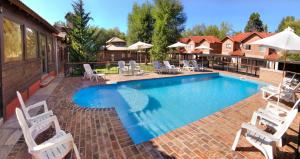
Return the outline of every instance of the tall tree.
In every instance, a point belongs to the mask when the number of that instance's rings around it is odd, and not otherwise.
[[[153,30],[154,20],[152,17],[151,12],[153,7],[150,3],[146,2],[147,3],[143,3],[141,6],[136,3],[134,3],[132,10],[132,11],[128,16],[128,27],[127,40],[129,44],[136,43],[134,42],[141,41],[151,43],[152,41],[152,36]]]
[[[296,21],[294,16],[288,16],[283,18],[278,26],[277,31],[278,32],[282,31]]]
[[[245,27],[244,31],[247,32],[254,32],[252,31],[262,32],[266,31],[263,23],[261,19],[260,18],[260,14],[256,12],[255,12],[251,14],[248,21],[246,26]]]
[[[155,0],[155,5],[152,13],[154,20],[155,18],[154,30],[152,38],[152,44],[154,45],[152,49],[151,50],[151,58],[157,60],[162,60],[166,58],[167,48],[167,46],[171,44],[176,42],[180,36],[182,31],[184,30],[184,24],[186,20],[186,17],[183,11],[183,6],[179,0]]]
[[[188,29],[182,32],[182,36],[184,37],[193,36],[200,36],[204,35],[204,32],[206,28],[205,24],[198,24],[194,26],[190,29]]]
[[[226,22],[222,22],[219,27],[219,31],[218,38],[221,39],[225,38],[227,35],[232,34],[233,31],[232,26],[232,25]]]
[[[110,38],[114,37],[118,37],[124,40],[126,40],[126,37],[124,33],[119,30],[119,28],[106,29],[104,28],[95,27],[91,27],[91,29],[94,29],[95,34],[100,36],[96,36],[95,41],[96,45],[100,47],[97,48],[101,48],[101,47],[106,45],[106,43]]]
[[[204,35],[210,36],[214,36],[219,37],[219,32],[220,34],[219,29],[217,25],[209,25],[208,27],[207,25],[205,32],[204,30]]]
[[[68,15],[68,19],[71,24],[72,27],[68,30],[68,37],[70,41],[70,49],[71,61],[90,61],[95,59],[95,46],[94,39],[96,35],[93,29],[90,29],[89,24],[88,24],[91,19],[90,13],[85,11],[83,2],[82,0],[78,0],[72,4],[73,9],[73,13]]]

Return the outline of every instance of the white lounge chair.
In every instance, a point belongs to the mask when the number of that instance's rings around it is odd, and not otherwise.
[[[194,70],[200,71],[204,70],[203,66],[200,66],[198,65],[196,60],[191,60],[192,65],[194,68]]]
[[[124,75],[124,74],[128,75],[130,72],[129,73],[129,68],[125,65],[125,61],[118,61],[118,66],[119,74]]]
[[[45,120],[46,120],[52,116],[53,116],[53,112],[50,110],[48,110],[48,107],[46,101],[41,101],[36,103],[32,105],[26,106],[22,97],[18,90],[17,92],[17,96],[22,109],[25,115],[26,120],[28,121],[30,125],[38,124]],[[40,108],[38,107],[42,107],[43,108],[42,113],[35,115],[30,115],[30,111],[31,111],[34,109]],[[44,131],[50,127],[52,125],[41,125],[40,128],[40,132]],[[35,132],[34,137],[34,139],[39,132]]]
[[[153,61],[153,63],[154,71],[158,73],[163,73],[168,72],[164,66],[163,67],[159,61]]]
[[[164,64],[166,69],[169,73],[176,73],[181,72],[181,69],[180,68],[176,68],[174,65],[170,65],[169,61],[163,61]]]
[[[132,60],[130,61],[129,62],[129,68],[130,72],[134,75],[140,75],[144,73],[144,71],[140,68],[141,67],[137,65],[136,61]]]
[[[84,78],[88,78],[92,81],[94,78],[98,83],[98,79],[103,78],[101,79],[105,79],[105,74],[95,73],[94,70],[93,71],[90,65],[91,64],[83,64],[85,70],[84,77]]]
[[[190,67],[189,61],[185,60],[183,60],[183,70],[190,71],[194,71],[195,69],[195,67],[191,66]]]
[[[261,151],[267,159],[273,159],[276,154],[276,143],[281,143],[281,139],[284,134],[287,130],[291,124],[293,120],[292,116],[296,116],[298,112],[298,109],[293,109],[295,110],[290,111],[288,115],[292,117],[286,118],[286,120],[280,125],[279,126],[277,131],[273,134],[267,132],[260,129],[255,126],[255,123],[243,123],[240,130],[239,129],[237,133],[234,141],[232,146],[232,150],[235,150],[237,146],[240,136],[241,135],[245,136],[248,142]]]
[[[65,133],[60,127],[57,119],[56,116],[52,116],[46,120],[43,121],[38,124],[33,125],[29,127],[27,124],[22,112],[19,108],[16,108],[16,114],[17,118],[22,130],[26,143],[28,147],[28,152],[36,159],[59,159],[63,158],[73,149],[75,153],[76,159],[80,159],[79,153],[77,147],[74,142],[72,135],[69,133]],[[44,142],[40,144],[36,143],[32,134],[36,131],[39,131],[40,126],[44,124],[48,125],[54,123],[55,127],[56,134],[51,138]]]
[[[279,84],[279,86],[278,87],[272,86],[266,86],[261,88],[262,94],[263,99],[268,100],[273,97],[280,98],[285,100],[291,102],[296,102],[296,94],[300,86],[300,81],[297,85],[293,86],[292,86],[285,84]],[[280,93],[280,97],[279,96]]]

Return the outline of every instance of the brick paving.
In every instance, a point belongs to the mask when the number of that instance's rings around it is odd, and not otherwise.
[[[238,159],[243,158],[264,158],[260,151],[251,146],[242,136],[238,145],[237,151],[231,151],[230,149],[235,136],[236,132],[240,127],[241,123],[250,121],[253,112],[266,104],[261,98],[260,92],[221,111],[177,129],[173,131],[144,143],[135,145],[123,126],[116,112],[113,108],[99,109],[88,109],[80,108],[72,103],[71,98],[74,91],[84,87],[97,84],[97,83],[82,79],[78,77],[72,78],[65,78],[57,87],[47,100],[49,106],[57,116],[62,128],[67,131],[71,132],[79,149],[82,159],[107,158],[131,158],[135,159],[162,158],[182,158],[186,159],[193,158],[201,159],[212,158],[210,159],[234,158]],[[296,118],[284,137],[283,142],[283,147],[278,150],[279,154],[277,158],[295,158],[298,150],[298,141],[300,116],[299,112]],[[22,137],[10,153],[8,158],[32,158],[27,152],[27,147]],[[131,79],[154,78],[160,77],[160,75],[153,74],[149,74],[144,76],[128,77],[124,76],[112,75],[107,77],[108,81],[113,82]],[[47,132],[37,139],[42,140],[48,137],[52,133]]]

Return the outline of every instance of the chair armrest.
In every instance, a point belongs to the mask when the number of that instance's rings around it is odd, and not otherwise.
[[[54,123],[55,127],[55,130],[57,134],[60,130],[61,132],[61,129],[58,121],[56,116],[52,116],[42,121],[37,124],[32,125],[30,128],[31,131],[38,128],[40,125],[47,125],[53,123]]]
[[[53,116],[53,113],[51,109],[50,111],[44,112],[35,116],[29,118],[28,120],[31,121],[37,120],[41,118],[44,118],[46,116],[51,117],[49,116]]]
[[[38,102],[34,104],[28,106],[27,109],[28,110],[29,110],[42,106],[44,106],[44,112],[47,112],[48,110],[47,104],[46,101],[42,101]]]
[[[62,144],[73,143],[74,141],[72,135],[68,133],[68,134],[62,136],[56,139],[51,141],[52,142],[43,143],[37,146],[33,147],[33,151],[44,151],[58,146]]]
[[[278,139],[274,137],[273,136],[273,135],[262,130],[257,128],[257,127],[251,124],[247,123],[243,123],[241,127],[246,130],[252,132],[259,134],[259,135],[269,139],[276,142],[280,140],[281,139]]]

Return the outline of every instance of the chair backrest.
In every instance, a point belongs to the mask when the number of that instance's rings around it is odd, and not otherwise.
[[[159,62],[157,61],[153,61],[154,69],[160,69],[161,67]]]
[[[298,82],[298,83],[293,89],[293,91],[297,91],[300,87],[300,82]]]
[[[167,69],[168,67],[169,69],[172,68],[169,62],[170,61],[163,61],[163,62]]]
[[[118,61],[118,67],[120,68],[124,68],[125,66],[125,61]]]
[[[24,101],[22,97],[22,96],[19,91],[15,92],[17,93],[17,96],[22,109],[25,115],[26,119],[29,119],[30,117],[29,113],[27,109]]]
[[[198,65],[196,60],[191,60],[192,65],[197,68],[198,68]]]
[[[90,65],[91,64],[83,64],[85,71],[88,75],[94,74],[93,73],[93,71]]]
[[[275,132],[273,136],[276,138],[278,138],[278,139],[282,137],[285,133],[293,121],[296,116],[298,112],[298,108],[294,109],[292,109],[289,113],[288,111],[287,117],[284,122],[285,123],[281,124],[278,130],[278,131]]]
[[[132,60],[130,60],[129,63],[130,66],[133,70],[136,66],[136,61]]]
[[[37,145],[33,138],[31,134],[31,131],[26,121],[22,112],[19,108],[16,108],[16,114],[19,124],[21,128],[27,145],[30,150],[34,149],[32,148],[36,146],[37,146]]]
[[[187,60],[183,60],[183,67],[189,67],[190,66],[188,61]]]

